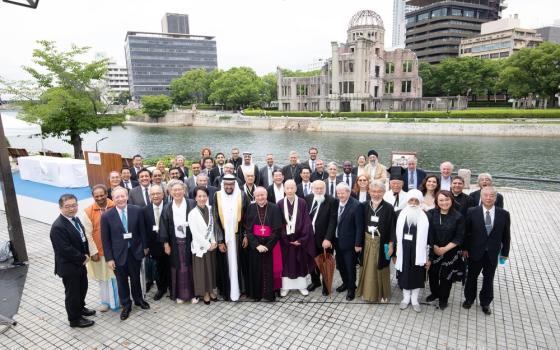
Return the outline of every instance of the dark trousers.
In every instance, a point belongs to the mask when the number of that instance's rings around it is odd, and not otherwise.
[[[481,306],[487,306],[493,301],[493,283],[495,272],[497,265],[497,257],[489,258],[487,251],[479,261],[468,260],[468,273],[464,291],[466,302],[473,303],[476,297],[477,285],[477,280],[480,273],[482,272],[483,276],[483,284],[480,292],[479,299]]]
[[[136,260],[129,248],[126,264],[121,266],[116,266],[115,274],[117,279],[118,291],[119,296],[122,307],[130,309],[131,307],[131,301],[130,297],[131,291],[133,300],[137,303],[143,300],[140,278],[141,261]],[[130,288],[129,285],[129,278],[130,280]]]
[[[153,259],[155,262],[157,272],[155,281],[158,289],[158,291],[162,291],[164,292],[168,290],[170,285],[170,269],[169,256],[165,254],[164,255],[153,257]]]
[[[82,316],[82,312],[85,306],[85,299],[88,287],[87,272],[85,266],[80,274],[62,277],[62,281],[65,289],[65,306],[69,321],[74,321],[79,320]]]
[[[440,273],[441,265],[434,266],[433,264],[428,271],[429,282],[431,294],[435,296],[439,299],[440,303],[443,302],[447,302],[449,297],[451,288],[453,283],[445,278],[440,279]]]
[[[356,253],[353,248],[348,250],[342,250],[337,248],[335,258],[338,271],[339,270],[342,280],[343,284],[347,287],[349,291],[355,291],[356,287]]]

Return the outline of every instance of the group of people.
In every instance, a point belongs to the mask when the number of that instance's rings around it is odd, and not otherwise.
[[[425,300],[436,303],[441,310],[446,309],[453,282],[465,282],[463,308],[470,308],[476,300],[478,274],[484,275],[479,301],[483,312],[489,315],[493,294],[493,278],[498,263],[508,258],[510,243],[510,215],[503,207],[503,198],[493,186],[491,174],[479,174],[480,190],[464,194],[465,179],[453,175],[453,164],[442,162],[439,174],[428,174],[417,166],[416,157],[409,158],[406,167],[381,165],[375,149],[357,157],[356,166],[350,161],[342,162],[342,174],[334,161],[326,164],[318,157],[318,150],[312,146],[307,160],[300,163],[297,152],[290,152],[287,166],[276,165],[272,154],[266,154],[266,165],[260,168],[253,162],[251,153],[234,148],[230,160],[221,152],[212,157],[209,148],[201,150],[202,159],[186,167],[184,156],[177,156],[169,170],[159,163],[152,171],[142,165],[142,156],[134,156],[132,167],[110,172],[107,187],[103,183],[92,188],[94,202],[79,215],[76,196],[62,195],[59,201],[61,214],[51,227],[51,239],[55,253],[55,273],[62,278],[66,294],[65,304],[71,327],[89,327],[95,322],[86,318],[97,311],[84,307],[89,277],[99,282],[100,312],[121,309],[121,320],[127,320],[133,303],[142,309],[149,309],[145,294],[154,282],[157,287],[153,300],[159,300],[166,295],[179,304],[186,302],[209,304],[220,297],[228,302],[245,299],[273,301],[294,291],[307,295],[319,287],[326,297],[332,288],[322,277],[315,258],[321,254],[334,254],[342,282],[335,290],[339,293],[346,292],[346,300],[351,301],[357,296],[371,302],[388,302],[391,296],[390,267],[392,261],[403,296],[399,308],[420,312],[419,293],[428,279],[431,293]]]

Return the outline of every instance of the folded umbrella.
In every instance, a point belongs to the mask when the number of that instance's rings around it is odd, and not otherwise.
[[[332,292],[332,287],[334,276],[335,267],[336,267],[335,259],[332,254],[327,253],[325,249],[323,254],[318,255],[315,259],[316,264],[321,274],[323,279],[323,283],[329,294]]]

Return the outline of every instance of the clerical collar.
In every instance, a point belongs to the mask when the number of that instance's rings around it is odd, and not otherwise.
[[[263,208],[268,204],[266,203],[262,205],[257,203],[258,207]]]

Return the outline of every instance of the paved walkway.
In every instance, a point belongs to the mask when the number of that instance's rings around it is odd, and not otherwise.
[[[249,302],[176,305],[167,298],[158,302],[153,301],[150,293],[151,310],[143,311],[135,308],[127,321],[121,323],[118,313],[111,312],[95,315],[96,326],[82,330],[69,328],[66,321],[61,280],[53,274],[52,250],[48,236],[49,226],[30,220],[23,220],[30,259],[30,268],[19,314],[14,318],[20,323],[0,336],[0,349],[172,349],[176,348],[231,349],[297,349],[513,349],[558,349],[560,345],[560,270],[558,229],[560,225],[560,193],[504,190],[505,205],[512,215],[512,239],[511,260],[504,266],[500,266],[496,275],[493,314],[486,317],[477,306],[468,311],[461,308],[462,296],[461,284],[455,284],[450,299],[450,307],[443,312],[430,305],[423,305],[423,312],[418,314],[410,309],[401,312],[398,307],[402,292],[394,287],[390,305],[377,305],[344,301],[344,294],[335,293],[332,299],[322,297],[317,290],[307,298],[294,294],[275,303],[257,303]],[[87,300],[88,306],[95,307],[98,293],[96,284],[91,282]],[[0,221],[0,238],[7,238],[5,218],[2,214]],[[393,276],[392,285],[397,285]]]

